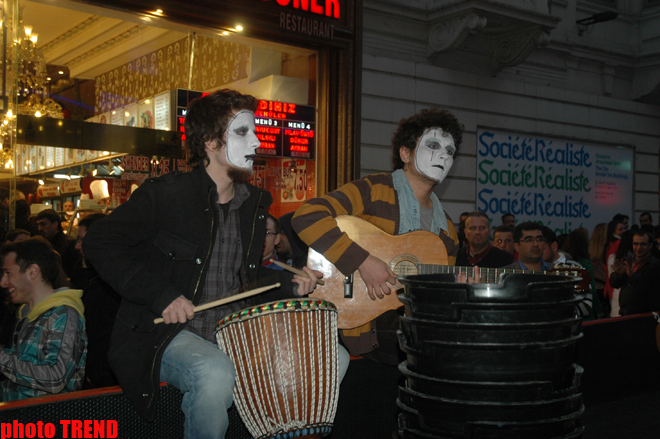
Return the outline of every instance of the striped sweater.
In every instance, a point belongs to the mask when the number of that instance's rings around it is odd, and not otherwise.
[[[330,261],[345,275],[355,272],[370,253],[362,248],[338,228],[334,218],[340,215],[350,215],[359,217],[371,223],[390,235],[398,235],[400,216],[398,196],[394,188],[392,174],[382,173],[368,176],[349,183],[336,190],[318,198],[311,199],[298,209],[292,220],[292,226],[303,241]],[[456,229],[447,214],[448,229],[439,235],[446,247],[450,264],[454,266],[459,244]]]

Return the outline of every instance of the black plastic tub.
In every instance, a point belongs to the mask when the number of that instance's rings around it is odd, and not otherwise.
[[[564,376],[554,381],[548,380],[509,382],[495,381],[491,382],[451,380],[437,378],[416,373],[408,368],[407,362],[402,362],[399,366],[400,371],[406,379],[406,386],[411,390],[433,396],[437,396],[455,400],[469,400],[487,402],[499,402],[504,403],[534,401],[546,399],[554,399],[573,394],[578,392],[583,369],[575,363]]]
[[[554,341],[569,338],[580,334],[582,319],[575,317],[565,320],[516,323],[495,323],[453,322],[441,321],[405,316],[401,316],[400,321],[400,327],[408,346],[421,347],[426,343],[431,341],[465,343],[500,343],[504,341],[517,344]]]
[[[514,382],[536,380],[548,380],[555,381],[564,376],[573,366],[576,342],[583,334],[576,335],[565,339],[547,342],[515,343],[469,343],[429,341],[420,346],[409,346],[403,333],[399,331],[399,342],[402,349],[407,355],[408,367],[413,371],[420,374],[445,379],[471,381],[497,381]]]
[[[405,286],[404,293],[398,296],[404,305],[406,316],[422,319],[474,323],[525,323],[547,321],[564,321],[575,317],[575,306],[582,298],[576,294],[575,286],[581,279],[572,276],[506,273],[502,275],[499,283],[470,284],[456,283],[454,275],[442,274],[406,276],[398,280]]]
[[[399,438],[468,439],[577,439],[582,437],[584,428],[579,425],[579,419],[584,412],[584,406],[580,405],[575,411],[559,417],[534,420],[512,421],[484,421],[478,420],[463,422],[445,422],[422,413],[418,410],[406,405],[397,398],[397,404],[402,411],[399,417]]]

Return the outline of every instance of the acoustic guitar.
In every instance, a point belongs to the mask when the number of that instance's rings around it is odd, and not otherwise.
[[[356,243],[386,263],[397,276],[444,273],[464,273],[474,278],[474,267],[449,266],[446,248],[439,236],[427,231],[416,231],[401,235],[391,236],[365,220],[352,216],[338,216],[336,220],[341,231],[345,233]],[[402,306],[396,291],[404,287],[399,283],[390,289],[393,291],[382,299],[372,300],[368,295],[366,286],[358,270],[349,276],[345,276],[330,262],[322,255],[310,247],[308,257],[308,266],[323,273],[324,286],[318,285],[310,297],[330,301],[338,307],[338,328],[349,329],[361,326],[389,310],[397,309]],[[591,280],[587,270],[568,267],[549,271],[479,268],[482,282],[497,283],[501,273],[563,274],[583,277],[577,290],[588,290]]]

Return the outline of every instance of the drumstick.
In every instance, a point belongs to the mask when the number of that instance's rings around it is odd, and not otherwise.
[[[201,305],[194,307],[193,309],[194,313],[222,305],[256,295],[263,292],[271,289],[280,287],[281,285],[279,282],[268,286],[262,287],[247,291],[243,293],[232,296],[214,301]],[[164,323],[163,317],[154,319],[154,324]]]
[[[289,266],[289,265],[273,259],[270,259],[270,262],[282,268],[287,271],[309,278],[309,275],[303,271],[299,269]],[[324,281],[320,279],[317,279],[317,283],[320,285],[325,285]]]

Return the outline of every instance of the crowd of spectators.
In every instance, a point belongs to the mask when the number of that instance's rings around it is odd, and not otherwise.
[[[629,217],[617,213],[610,222],[597,224],[591,234],[585,229],[576,229],[567,234],[557,235],[549,228],[534,222],[518,222],[512,214],[503,214],[501,224],[495,227],[486,213],[475,211],[461,213],[459,227],[460,245],[456,265],[472,267],[547,270],[566,265],[577,268],[588,274],[589,297],[581,306],[580,313],[586,320],[660,310],[660,227],[654,227],[651,214],[646,211],[640,216],[639,223],[629,227]],[[81,319],[71,340],[78,356],[69,359],[65,369],[68,374],[56,388],[42,390],[30,388],[30,378],[9,373],[6,365],[0,365],[3,375],[0,379],[5,389],[4,396],[8,400],[55,392],[100,387],[118,384],[107,362],[110,334],[121,299],[98,275],[83,253],[81,244],[90,227],[106,214],[94,214],[76,221],[76,236],[67,235],[62,227],[63,221],[71,221],[50,208],[31,218],[28,202],[19,199],[16,203],[16,224],[22,227],[3,232],[5,245],[1,253],[5,258],[9,255],[19,275],[30,281],[28,270],[36,264],[16,259],[16,243],[41,237],[35,247],[57,255],[59,275],[54,279],[41,278],[37,286],[46,287],[49,296],[63,290],[68,296],[73,291],[82,291],[83,314],[74,296],[55,301],[55,306],[40,311],[47,315],[63,305],[70,319],[79,314]],[[306,265],[308,249],[291,227],[293,211],[279,217],[269,216],[262,256],[263,264],[275,269],[282,269],[271,261],[278,261],[300,269]],[[23,316],[16,311],[23,304],[28,303],[8,277],[5,268],[2,285],[6,286],[0,306],[0,346],[5,357],[12,354],[18,363],[25,360],[21,355],[34,355],[33,350],[16,344],[17,336],[25,325]],[[0,204],[0,218],[4,212]],[[6,194],[0,191],[0,198]]]

